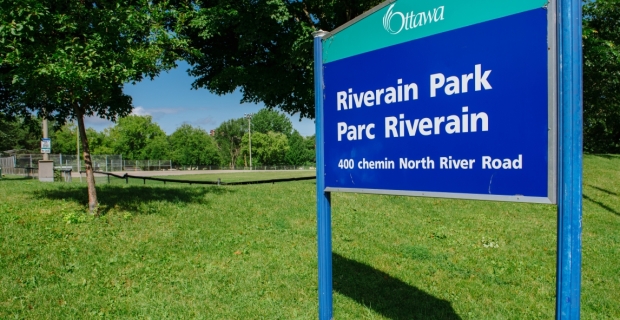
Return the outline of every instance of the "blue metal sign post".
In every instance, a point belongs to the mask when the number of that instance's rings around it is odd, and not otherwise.
[[[333,312],[332,283],[332,260],[331,227],[331,204],[330,193],[325,191],[324,133],[323,126],[323,88],[322,39],[327,33],[323,31],[313,32],[314,40],[314,55],[315,59],[314,68],[315,94],[316,147],[316,164],[317,168],[316,177],[317,214],[318,236],[318,282],[319,304],[319,319],[331,320]]]
[[[582,16],[580,0],[560,0],[559,7],[559,74],[559,148],[558,219],[557,270],[556,305],[556,319],[566,319],[575,320],[580,318],[581,264],[582,204],[582,143],[583,139],[582,106]]]
[[[427,0],[423,1],[389,0],[329,33],[321,31],[314,33],[317,175],[318,271],[319,320],[332,320],[331,208],[330,192],[348,192],[558,204],[557,319],[578,319],[581,267],[582,98],[581,0],[531,0],[509,1],[475,0]]]

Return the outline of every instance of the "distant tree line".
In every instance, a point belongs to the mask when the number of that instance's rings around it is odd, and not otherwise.
[[[85,129],[92,154],[121,154],[125,160],[171,160],[176,164],[183,166],[250,166],[248,120],[244,118],[232,119],[224,122],[214,130],[213,137],[204,129],[187,124],[182,125],[168,136],[150,116],[130,115],[119,119],[115,125],[100,131],[90,128]],[[251,120],[252,166],[271,165],[301,165],[314,163],[314,136],[304,137],[293,127],[291,122],[284,114],[274,110],[262,109]],[[17,150],[39,153],[41,130],[41,120],[34,118],[16,118],[11,120],[0,117],[0,151]],[[77,125],[70,123],[55,127],[51,124],[52,153],[73,154],[77,153],[76,136]]]

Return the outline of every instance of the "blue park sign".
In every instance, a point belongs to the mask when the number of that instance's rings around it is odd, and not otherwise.
[[[556,30],[549,23],[548,1],[534,0],[500,2],[483,0],[473,1],[446,0],[442,1],[398,1],[381,5],[359,19],[330,33],[323,38],[323,134],[325,191],[352,192],[545,203],[556,203],[556,166],[557,158],[555,45],[547,42]]]

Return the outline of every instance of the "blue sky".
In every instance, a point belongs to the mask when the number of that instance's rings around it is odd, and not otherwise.
[[[135,85],[129,84],[125,85],[124,92],[133,97],[134,114],[143,115],[151,115],[153,119],[167,134],[171,134],[178,127],[184,123],[200,127],[208,131],[215,128],[224,121],[235,118],[243,117],[245,113],[254,113],[262,108],[264,104],[240,104],[241,96],[240,92],[222,96],[218,96],[205,89],[191,90],[191,85],[193,78],[188,75],[186,71],[190,66],[184,62],[180,62],[177,68],[166,73],[163,73],[152,81],[147,79]],[[304,137],[315,134],[314,120],[305,119],[299,122],[299,115],[289,116],[293,125]],[[85,121],[88,126],[100,131],[114,124],[109,121],[97,118],[90,118]]]

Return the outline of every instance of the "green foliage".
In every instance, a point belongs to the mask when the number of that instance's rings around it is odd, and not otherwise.
[[[301,136],[297,130],[295,130],[289,139],[289,147],[286,153],[285,158],[285,163],[291,165],[298,166],[303,165],[310,162],[313,162],[314,158],[314,149],[310,150],[308,149],[306,140]]]
[[[119,119],[117,124],[113,127],[109,129],[109,135],[113,154],[123,154],[123,159],[132,160],[150,160],[167,159],[169,156],[168,152],[169,148],[166,138],[165,132],[160,128],[158,124],[154,123],[151,116],[145,116],[132,115]]]
[[[282,133],[288,137],[292,134],[293,128],[292,123],[285,114],[274,110],[263,108],[254,115],[251,120],[252,133],[257,132],[264,133],[273,132]]]
[[[165,134],[158,134],[145,145],[141,153],[143,156],[142,160],[154,160],[169,159],[171,158],[169,142]]]
[[[145,76],[154,77],[162,70],[174,67],[177,56],[173,51],[183,45],[164,26],[164,21],[174,14],[167,2],[153,2],[146,0],[129,1],[123,0],[100,2],[71,0],[60,2],[52,0],[4,0],[0,4],[0,58],[7,71],[0,74],[4,84],[15,100],[12,106],[3,106],[15,112],[25,109],[38,112],[61,122],[68,118],[93,115],[112,120],[131,113],[131,98],[123,94],[122,87],[127,81],[139,81]]]
[[[188,124],[182,124],[169,138],[172,160],[176,163],[182,165],[218,165],[220,162],[220,155],[215,142],[214,138],[209,135],[205,130],[199,128],[195,128]]]
[[[584,151],[595,153],[620,153],[620,32],[620,0],[598,0],[596,1],[585,1],[583,8],[583,42],[584,64],[583,68],[584,88]]]
[[[41,135],[41,123],[40,119],[29,117],[20,117],[14,118],[8,117],[0,113],[0,152],[10,150],[17,150],[34,151],[39,152]]]
[[[233,119],[223,122],[215,131],[215,137],[220,153],[221,165],[226,166],[234,166],[236,163],[241,151],[241,140],[248,128],[247,121],[243,117],[238,119]]]
[[[282,133],[273,132],[263,133],[257,132],[251,134],[252,144],[252,154],[253,166],[262,165],[273,165],[284,164],[285,155],[289,148],[287,137]],[[245,134],[242,139],[241,148],[241,152],[243,159],[247,161],[244,165],[249,167],[249,135]]]
[[[57,130],[50,132],[50,137],[52,140],[52,153],[69,154],[77,154],[77,126],[72,123],[67,123]],[[93,141],[92,140],[89,136],[89,141]]]
[[[185,26],[179,34],[190,41],[190,46],[196,50],[184,56],[193,67],[189,73],[198,79],[192,84],[196,88],[205,88],[217,94],[231,93],[241,87],[244,102],[263,102],[268,108],[278,108],[290,114],[299,113],[301,117],[314,118],[313,61],[312,32],[319,29],[332,30],[382,2],[382,0],[336,1],[329,2],[319,0],[299,1],[287,1],[283,0],[265,1],[242,0],[238,1],[217,0],[213,1],[195,1],[196,9],[182,22]]]
[[[315,135],[305,137],[304,141],[307,151],[308,149],[309,155],[309,162],[312,163],[316,163],[316,142]]]
[[[252,131],[252,149],[253,165],[263,165],[284,164],[284,155],[288,149],[288,143],[284,143],[293,131],[292,124],[286,115],[280,112],[263,108],[253,116],[251,121]],[[230,119],[222,123],[215,131],[215,137],[220,153],[221,164],[229,166],[249,166],[249,141],[247,136],[248,128],[248,121],[246,118]],[[283,148],[278,150],[274,148]]]
[[[103,132],[99,132],[92,128],[87,128],[86,132],[91,150],[92,154],[106,154],[104,155],[114,154],[114,151],[111,146],[112,142],[108,135],[108,131],[104,130]],[[159,159],[158,157],[154,159]]]
[[[63,173],[59,170],[54,170],[53,173],[53,181],[56,182],[62,182],[63,180]]]
[[[70,212],[66,212],[63,216],[63,220],[68,224],[76,224],[81,223],[86,221],[86,216],[84,213],[76,211],[68,211]]]

